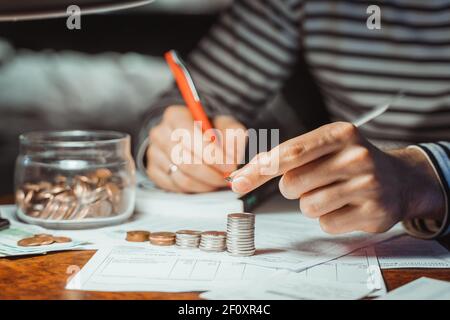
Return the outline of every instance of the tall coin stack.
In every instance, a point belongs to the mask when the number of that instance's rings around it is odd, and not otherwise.
[[[255,215],[250,213],[236,213],[232,214],[229,214],[227,220],[227,237],[226,242],[227,250],[231,255],[236,256],[252,256],[255,252]]]
[[[190,230],[180,230],[176,232],[176,245],[181,248],[196,248],[198,247],[200,243],[201,233],[200,231]]]
[[[199,248],[204,251],[216,252],[220,252],[225,251],[226,247],[226,234],[225,232],[217,231],[206,231],[201,233],[201,237],[200,244]]]

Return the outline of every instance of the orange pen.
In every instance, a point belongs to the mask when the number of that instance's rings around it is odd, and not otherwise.
[[[210,129],[214,129],[203,107],[197,90],[190,74],[184,63],[175,50],[171,50],[165,53],[164,57],[170,68],[183,98],[195,121],[201,121],[202,132],[204,132]],[[219,137],[212,130],[211,142],[219,142]],[[229,176],[228,172],[223,174],[225,178]]]
[[[201,121],[202,131],[204,132],[210,129],[214,129],[201,103],[199,95],[191,76],[184,63],[175,50],[167,51],[164,56],[174,76],[175,80],[183,98],[195,121]],[[214,132],[211,141],[214,142],[218,137]]]

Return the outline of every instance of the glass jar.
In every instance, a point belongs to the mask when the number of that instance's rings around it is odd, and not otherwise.
[[[129,218],[133,214],[135,199],[135,168],[130,149],[130,136],[126,134],[112,131],[51,131],[26,133],[20,136],[20,152],[16,162],[15,179],[15,192],[18,217],[25,222],[55,229],[77,229],[98,227],[120,223]]]

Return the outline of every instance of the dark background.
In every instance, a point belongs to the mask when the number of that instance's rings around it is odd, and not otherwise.
[[[0,38],[4,38],[17,49],[28,49],[38,52],[47,50],[58,51],[69,50],[93,54],[107,52],[117,52],[121,53],[134,52],[155,56],[162,56],[168,49],[177,49],[184,57],[208,31],[217,19],[221,11],[217,8],[203,13],[181,13],[166,12],[143,10],[130,10],[108,14],[82,16],[82,30],[70,30],[66,28],[66,18],[56,19],[0,23]],[[286,84],[281,93],[282,101],[273,103],[266,118],[279,124],[270,128],[280,128],[282,140],[327,122],[327,117],[320,94],[312,79],[305,62],[301,58],[297,70],[292,77]],[[0,157],[3,150],[7,150],[7,156],[11,159],[0,165],[0,195],[13,193],[14,158],[18,155],[18,137],[7,138],[0,136]],[[142,123],[128,124],[135,128],[124,128],[128,132],[135,131]],[[307,108],[292,108],[300,103],[311,106],[305,114]],[[30,128],[17,128],[21,132],[30,131]],[[288,126],[286,119],[290,120],[293,125]],[[113,130],[118,128],[105,128]],[[12,139],[16,141],[6,141]]]
[[[70,50],[94,54],[111,51],[120,53],[133,52],[159,56],[169,49],[177,49],[183,54],[187,54],[208,30],[218,16],[218,12],[201,14],[184,14],[157,12],[146,12],[142,13],[133,11],[131,12],[82,16],[82,30],[70,30],[66,28],[66,19],[56,19],[0,23],[0,37],[6,39],[17,49],[29,49],[35,51],[39,51],[51,49],[55,51]],[[0,195],[13,193],[13,182],[14,164],[12,160],[5,165],[0,165]],[[15,143],[13,148],[1,148],[12,143],[0,135],[0,150],[8,149],[8,157],[12,159],[17,155],[19,143]],[[22,131],[28,131],[24,127]]]
[[[74,50],[89,53],[99,53],[107,51],[112,51],[125,53],[130,51],[154,55],[161,55],[169,49],[176,49],[185,54],[193,48],[202,35],[206,33],[217,17],[218,13],[204,14],[190,14],[156,13],[149,12],[143,13],[126,13],[103,15],[88,15],[82,17],[82,28],[78,30],[70,30],[66,28],[66,19],[56,19],[14,22],[5,22],[0,24],[0,37],[7,38],[16,48],[26,48],[34,50],[44,50],[50,48],[56,50]]]

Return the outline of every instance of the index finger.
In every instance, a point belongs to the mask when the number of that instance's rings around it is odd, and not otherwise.
[[[339,150],[356,136],[357,129],[353,124],[344,122],[335,122],[324,126],[297,137],[289,140],[279,145],[268,152],[258,154],[246,165],[242,168],[230,174],[232,190],[238,193],[246,193],[258,187],[266,182],[295,168],[299,167],[333,152]]]

